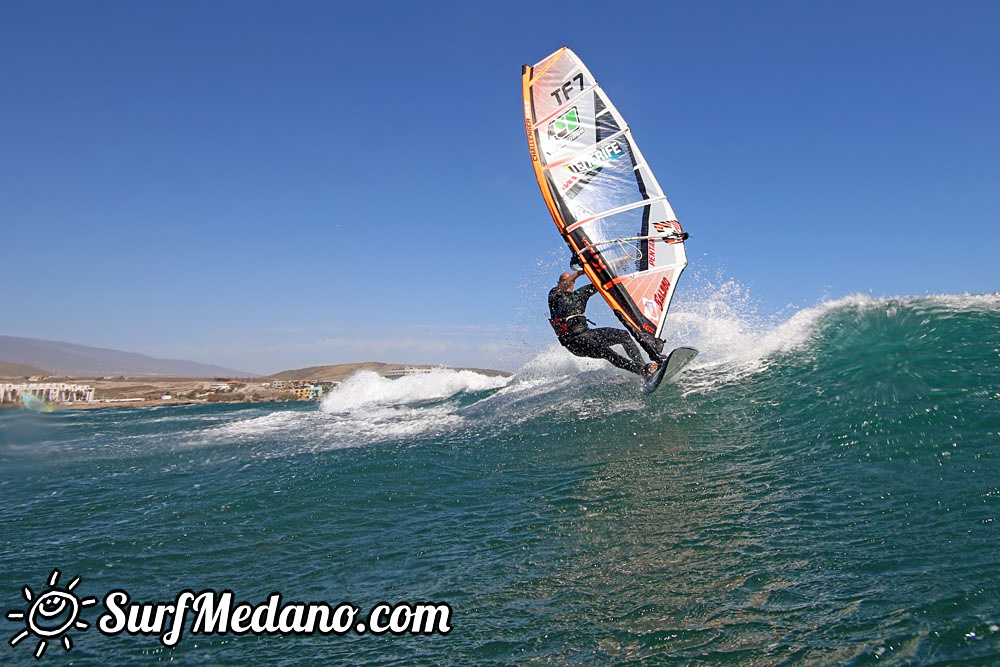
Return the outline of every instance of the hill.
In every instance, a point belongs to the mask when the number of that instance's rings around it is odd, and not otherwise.
[[[43,369],[28,364],[0,361],[0,378],[10,378],[19,379],[23,377],[52,375],[51,373]]]
[[[391,371],[409,368],[429,369],[440,368],[440,366],[409,364],[393,364],[378,362],[360,362],[362,363],[339,364],[309,367],[283,371],[272,375],[265,379],[291,381],[310,380],[318,382],[326,382],[341,381],[359,371],[368,370],[384,376]],[[489,376],[509,376],[509,373],[495,370],[471,368],[451,368],[448,370],[467,370]]]
[[[183,360],[162,359],[125,351],[87,346],[64,342],[8,336],[0,336],[0,358],[14,364],[37,367],[31,374],[41,374],[74,377],[128,376],[133,377],[247,377],[253,374],[224,367]]]

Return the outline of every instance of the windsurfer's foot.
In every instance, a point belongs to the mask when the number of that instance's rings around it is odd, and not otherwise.
[[[659,366],[658,362],[651,362],[645,366],[643,370],[643,374],[647,377],[655,373]]]

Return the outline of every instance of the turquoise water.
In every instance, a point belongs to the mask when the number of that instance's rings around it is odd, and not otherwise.
[[[446,371],[392,381],[361,374],[318,405],[226,405],[0,414],[0,611],[27,609],[22,586],[40,593],[54,567],[65,582],[79,574],[78,596],[96,596],[123,587],[138,601],[172,601],[181,590],[226,589],[255,604],[277,590],[288,600],[350,602],[366,610],[380,602],[446,602],[453,608],[449,635],[186,636],[171,650],[153,636],[103,636],[94,627],[101,605],[83,609],[89,630],[71,630],[72,651],[52,641],[41,662],[85,664],[178,661],[182,664],[629,664],[994,664],[1000,658],[1000,296],[887,299],[854,297],[805,310],[772,327],[756,327],[709,306],[674,315],[675,334],[704,352],[678,381],[645,398],[636,379],[552,348],[505,381]],[[0,618],[0,662],[30,665],[38,637],[8,645],[26,622]]]

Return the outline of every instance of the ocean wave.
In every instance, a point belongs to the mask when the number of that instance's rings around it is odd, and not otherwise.
[[[496,389],[509,383],[509,378],[501,376],[488,376],[465,370],[435,369],[425,373],[420,373],[395,379],[388,379],[370,371],[362,371],[353,375],[331,391],[321,402],[320,410],[330,413],[339,413],[377,406],[397,406],[445,399],[464,392],[475,392]]]
[[[790,428],[821,405],[836,405],[843,414],[856,414],[857,428],[842,437],[846,443],[864,440],[866,434],[893,429],[886,419],[921,424],[920,411],[940,411],[971,396],[980,410],[1000,408],[995,378],[1000,362],[1000,294],[879,297],[856,294],[803,308],[782,319],[760,316],[740,284],[725,282],[699,290],[696,298],[683,299],[671,313],[666,330],[668,346],[691,345],[701,353],[681,375],[651,396],[641,395],[641,380],[600,360],[575,357],[554,342],[539,352],[509,377],[491,377],[473,372],[442,369],[391,380],[366,371],[356,374],[331,391],[316,409],[309,405],[198,409],[114,412],[95,414],[93,428],[69,427],[82,417],[23,418],[17,414],[3,415],[7,455],[16,453],[15,442],[35,441],[33,451],[77,452],[87,456],[110,457],[206,446],[245,445],[266,456],[395,442],[412,443],[426,437],[459,432],[462,428],[504,430],[539,419],[590,421],[628,413],[643,415],[641,428],[696,412],[706,418],[730,419],[734,407],[774,415]],[[140,433],[118,434],[118,415],[125,414]],[[828,415],[828,431],[839,427]],[[887,406],[899,406],[890,417]],[[872,406],[883,410],[873,417]],[[980,423],[993,424],[980,414]]]

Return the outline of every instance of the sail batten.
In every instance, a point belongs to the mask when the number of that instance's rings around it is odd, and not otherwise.
[[[667,200],[663,195],[658,197],[649,199],[600,212],[592,216],[579,221],[567,227],[566,232],[571,232],[585,224],[631,210],[647,206],[650,202]],[[596,245],[594,242],[589,245]],[[618,239],[608,239],[609,241]]]
[[[589,279],[646,351],[657,355],[664,345],[660,336],[677,280],[687,263],[680,224],[649,166],[636,145],[629,126],[581,60],[565,46],[534,66],[523,66],[522,77],[526,131],[536,178],[553,220],[571,251],[579,258]]]

